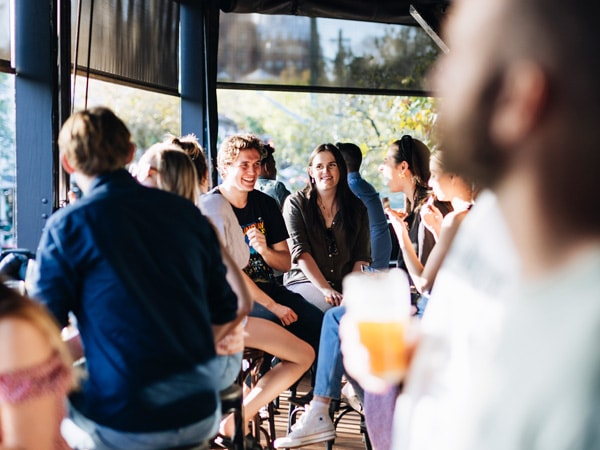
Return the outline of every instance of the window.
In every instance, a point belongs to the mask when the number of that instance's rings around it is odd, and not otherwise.
[[[15,135],[15,125],[14,76],[0,72],[0,243],[3,248],[10,247],[14,247],[15,243],[14,238],[14,200],[16,184],[16,158]]]
[[[353,142],[363,149],[363,162],[360,174],[376,187],[383,197],[386,193],[385,181],[381,179],[378,169],[391,142],[400,138],[404,134],[410,134],[433,146],[434,100],[427,97],[384,96],[345,94],[327,94],[219,89],[218,94],[219,126],[219,141],[228,135],[241,132],[249,132],[259,135],[276,149],[274,156],[277,162],[278,177],[293,191],[303,187],[307,180],[307,168],[309,153],[320,143]]]
[[[0,67],[4,66],[8,67],[10,64],[11,47],[10,32],[11,28],[10,23],[10,17],[9,0],[0,0],[0,61],[3,63]]]
[[[434,43],[422,29],[416,27],[331,19],[271,15],[230,13],[221,15],[218,64],[218,82],[227,82],[247,84],[267,84],[374,90],[393,90],[424,91],[424,75],[439,53]]]
[[[136,156],[139,157],[151,145],[164,139],[166,133],[179,134],[181,121],[180,110],[180,101],[178,97],[133,88],[94,79],[90,79],[88,91],[88,108],[95,106],[105,106],[111,108],[126,124],[133,136],[133,140],[136,145]],[[85,104],[85,94],[86,90],[84,77],[78,77],[77,83],[74,90],[75,110],[83,109]]]

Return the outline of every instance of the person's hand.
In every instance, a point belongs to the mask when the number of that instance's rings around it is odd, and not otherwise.
[[[240,322],[233,330],[219,341],[215,343],[215,347],[217,355],[231,355],[238,352],[243,350],[244,346],[244,325]]]
[[[370,366],[369,352],[360,341],[360,337],[357,325],[347,313],[341,318],[339,329],[339,334],[341,346],[341,351],[343,355],[343,362],[347,375],[358,383],[364,390],[375,393],[383,393],[392,385],[371,373]]]
[[[298,317],[296,313],[290,308],[285,306],[278,303],[274,303],[276,304],[269,310],[277,316],[284,326],[287,326],[297,321]]]
[[[369,351],[361,342],[357,323],[351,314],[345,314],[340,322],[339,333],[344,366],[348,376],[357,381],[365,390],[376,393],[384,393],[392,386],[400,383],[403,379],[391,380],[386,380],[374,374],[371,370]],[[419,340],[420,320],[413,320],[408,325],[405,335],[405,343],[407,367],[409,367]]]
[[[431,202],[428,201],[421,209],[421,218],[425,226],[434,236],[438,236],[441,229],[442,222],[444,217],[440,210]]]
[[[384,211],[388,216],[391,221],[401,222],[405,223],[404,221],[408,215],[407,213],[403,211],[399,211],[388,207]]]
[[[396,233],[399,240],[400,247],[403,248],[404,244],[406,240],[410,241],[408,230],[408,224],[405,220],[408,214],[405,212],[397,211],[390,208],[386,208],[385,211],[389,218]]]
[[[326,289],[321,289],[322,294],[323,293],[325,301],[330,304],[335,306],[339,306],[342,302],[343,298],[343,294],[332,288],[324,288]]]
[[[249,243],[258,253],[262,255],[268,248],[266,237],[260,230],[255,227],[253,227],[247,230],[246,235],[249,239]]]

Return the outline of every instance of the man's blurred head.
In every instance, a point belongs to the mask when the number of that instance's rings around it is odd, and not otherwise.
[[[74,113],[67,119],[60,132],[58,142],[63,162],[67,164],[67,171],[77,171],[89,176],[95,176],[122,168],[133,159],[133,146],[130,133],[126,126],[109,108],[98,107]]]
[[[600,83],[600,40],[600,4],[586,0],[456,0],[445,30],[445,36],[451,52],[440,59],[434,77],[434,89],[440,97],[439,129],[445,150],[444,157],[448,170],[461,174],[485,187],[495,188],[517,173],[525,174],[535,186],[536,196],[543,204],[554,209],[569,222],[584,222],[592,230],[600,229],[600,200],[589,206],[594,212],[581,208],[581,200],[589,198],[590,187],[595,191],[600,177],[600,152],[596,150],[600,141]]]

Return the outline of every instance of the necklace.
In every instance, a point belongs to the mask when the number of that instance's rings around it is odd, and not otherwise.
[[[329,208],[328,208],[324,205],[320,197],[317,201],[322,211],[323,216],[327,219],[333,219],[334,215],[335,215],[336,209],[335,201],[334,200]]]

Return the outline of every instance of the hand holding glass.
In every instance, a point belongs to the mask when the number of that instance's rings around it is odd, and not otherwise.
[[[366,273],[353,272],[344,278],[344,304],[347,309],[345,321],[351,324],[358,332],[360,343],[368,352],[369,367],[371,374],[388,383],[396,383],[400,381],[406,372],[407,362],[407,351],[405,335],[410,319],[410,288],[408,278],[405,272],[399,269],[392,269],[386,272]],[[345,360],[347,356],[346,350],[344,356]]]

